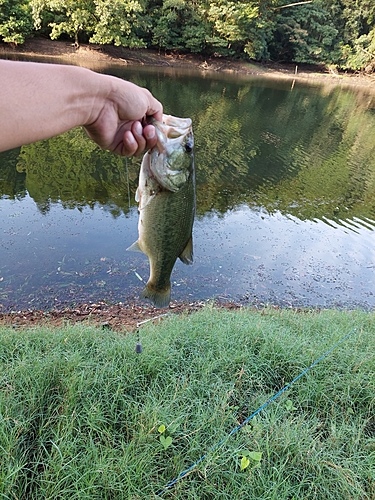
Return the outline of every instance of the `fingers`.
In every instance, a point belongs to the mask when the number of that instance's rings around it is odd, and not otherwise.
[[[157,138],[154,126],[150,124],[147,124],[146,120],[143,120],[144,124],[143,126],[141,122],[137,120],[132,123],[131,130],[124,132],[123,143],[123,149],[122,154],[126,156],[139,156],[145,151],[155,146],[157,141]],[[154,117],[158,121],[162,121],[163,111],[163,105],[146,89],[140,89],[146,93],[148,100],[148,107],[145,115]]]
[[[157,136],[155,131],[155,127],[152,125],[146,125],[143,129],[143,134],[146,140],[146,146],[148,150],[151,147],[155,146],[157,140]]]
[[[162,121],[163,107],[158,100],[154,98],[150,91],[129,82],[104,75],[106,84],[110,81],[114,89],[110,96],[106,96],[104,102],[99,101],[100,106],[99,113],[95,113],[95,119],[84,125],[90,137],[102,148],[123,156],[139,156],[145,151],[155,146],[157,141],[155,128],[144,119],[148,116],[153,116],[157,121]]]
[[[162,121],[163,110],[163,106],[162,105],[151,93],[151,92],[146,89],[142,89],[147,93],[149,102],[148,104],[148,108],[146,114],[146,116],[152,116],[158,121]]]
[[[156,145],[157,139],[155,129],[152,125],[146,125],[144,128],[139,121],[135,121],[132,125],[131,130],[125,131],[123,139],[123,149],[122,154],[125,156],[137,156],[141,154],[145,151],[151,148]]]
[[[160,107],[158,106],[156,110],[156,107],[152,108],[147,111],[147,116],[152,116],[156,120],[161,122],[162,121],[163,113],[163,108],[161,104],[157,101],[155,100],[158,105],[159,103]]]

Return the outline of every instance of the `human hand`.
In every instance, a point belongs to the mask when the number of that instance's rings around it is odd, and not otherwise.
[[[83,126],[91,138],[102,148],[124,156],[139,155],[144,151],[155,146],[157,141],[154,127],[147,123],[147,118],[152,116],[157,120],[162,120],[163,106],[152,95],[149,91],[122,79],[97,73],[77,66],[0,60],[0,125],[3,125],[0,136],[0,151],[2,151],[52,137],[78,126]]]
[[[84,126],[90,138],[94,140],[99,146],[122,156],[137,156],[156,145],[157,139],[154,126],[147,123],[147,117],[153,116],[157,121],[162,119],[163,108],[160,102],[156,100],[148,90],[124,80],[101,74],[102,78],[104,91],[96,97],[88,124]]]

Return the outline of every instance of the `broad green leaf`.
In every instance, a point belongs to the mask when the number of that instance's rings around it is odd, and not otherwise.
[[[262,452],[250,452],[248,455],[253,461],[260,462],[260,461],[262,457]]]
[[[241,470],[245,470],[249,465],[250,463],[249,459],[245,456],[243,456],[241,460],[240,467]]]
[[[159,438],[161,443],[165,450],[166,449],[172,444],[172,438],[169,436],[166,437],[162,435],[161,434],[160,438]]]

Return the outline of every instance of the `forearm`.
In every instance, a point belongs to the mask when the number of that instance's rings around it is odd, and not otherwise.
[[[54,136],[77,126],[89,123],[101,85],[95,86],[95,80],[101,76],[83,68],[68,66],[31,63],[21,63],[10,61],[0,61],[0,151]]]
[[[52,137],[77,126],[84,126],[90,137],[101,147],[121,155],[131,155],[140,154],[146,149],[153,147],[157,143],[154,127],[142,119],[147,116],[154,116],[157,120],[161,120],[163,107],[148,90],[121,79],[73,66],[17,62],[0,60],[0,151]]]

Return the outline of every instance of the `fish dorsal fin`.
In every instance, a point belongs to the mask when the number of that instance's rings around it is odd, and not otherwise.
[[[130,246],[126,249],[126,251],[143,252],[139,244],[139,240],[137,240]]]
[[[180,260],[184,263],[188,265],[194,264],[193,263],[193,243],[192,238],[191,236],[186,246],[182,252],[179,256]]]

